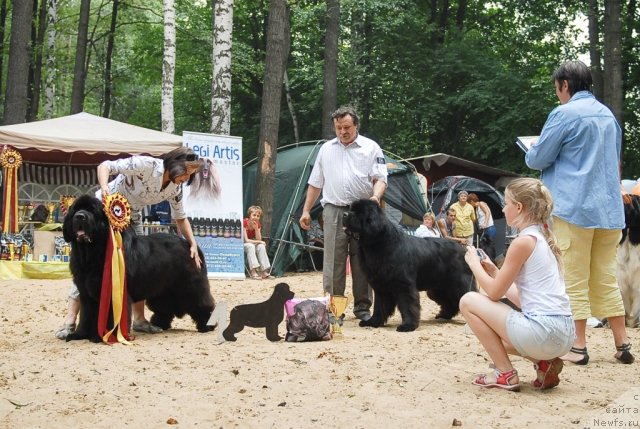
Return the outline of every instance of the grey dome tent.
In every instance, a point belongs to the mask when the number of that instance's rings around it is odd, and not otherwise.
[[[468,192],[477,194],[480,200],[485,202],[489,206],[497,232],[495,246],[497,254],[503,253],[506,239],[506,224],[502,210],[505,204],[503,194],[487,183],[479,179],[460,175],[458,176],[449,176],[435,182],[427,189],[427,196],[435,215],[437,216],[444,213],[450,205],[454,203],[458,200],[457,196],[458,192],[464,190]]]
[[[270,233],[262,233],[270,238],[268,252],[272,260],[272,275],[281,276],[290,265],[304,253],[306,244],[305,235],[298,223],[306,195],[307,182],[315,161],[318,150],[325,141],[321,140],[288,145],[278,148],[273,203],[272,224]],[[387,204],[414,219],[421,220],[426,208],[413,166],[401,163],[398,159],[385,152],[389,177],[389,185],[383,199]],[[245,212],[248,207],[255,203],[255,186],[257,166],[257,158],[245,163],[243,170],[243,191]],[[312,210],[312,217],[316,216],[321,210],[319,200]]]

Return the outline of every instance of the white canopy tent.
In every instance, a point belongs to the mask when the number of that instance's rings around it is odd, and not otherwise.
[[[159,155],[170,151],[182,145],[182,137],[120,122],[83,112],[73,115],[47,120],[4,126],[0,126],[0,144],[13,146],[22,154],[25,161],[33,160],[57,164],[73,164],[71,154],[75,153],[112,155],[127,154],[142,154]],[[35,152],[52,152],[43,157],[37,155]],[[62,157],[59,152],[67,154]]]
[[[82,112],[78,114],[47,120],[4,126],[0,126],[0,148],[5,145],[13,146],[22,156],[24,162],[18,172],[19,200],[56,201],[61,194],[84,192],[97,184],[96,167],[101,161],[142,154],[160,155],[168,152],[182,145],[182,136],[175,135],[128,124]]]

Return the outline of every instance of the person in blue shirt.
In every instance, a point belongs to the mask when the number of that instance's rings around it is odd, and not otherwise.
[[[555,203],[552,221],[554,231],[561,249],[565,268],[564,274],[567,292],[570,298],[577,338],[570,352],[562,359],[585,366],[589,360],[586,344],[586,321],[592,315],[599,318],[607,317],[613,333],[616,350],[615,358],[622,363],[631,364],[634,360],[625,326],[623,302],[616,277],[616,253],[624,222],[623,204],[620,188],[621,129],[611,111],[591,94],[592,78],[589,68],[581,61],[569,61],[562,64],[552,75],[560,104],[549,115],[538,140],[526,154],[525,161],[530,168],[542,171],[541,178],[546,187],[550,189]]]

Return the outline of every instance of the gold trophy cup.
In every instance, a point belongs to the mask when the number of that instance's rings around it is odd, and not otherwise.
[[[30,252],[30,246],[27,244],[23,243],[21,246],[21,258],[22,260],[26,260],[28,259],[27,256]]]
[[[20,223],[28,220],[27,216],[28,206],[29,205],[22,205],[18,207],[18,222]]]
[[[63,216],[67,216],[66,215],[69,209],[73,203],[75,201],[76,197],[72,195],[63,195],[62,197],[61,195],[60,205],[60,209],[62,213]]]
[[[330,298],[329,309],[334,316],[334,320],[331,326],[331,333],[333,338],[344,337],[339,322],[340,317],[344,314],[344,312],[348,304],[349,298],[346,296],[336,295],[332,295]]]
[[[50,202],[46,204],[49,211],[49,216],[46,222],[49,223],[53,223],[54,221],[54,211],[56,207],[56,203],[54,202]]]

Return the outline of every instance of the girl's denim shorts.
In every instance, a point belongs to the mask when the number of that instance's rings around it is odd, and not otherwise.
[[[513,310],[507,315],[506,326],[508,339],[522,357],[528,357],[538,360],[547,360],[562,356],[569,352],[576,338],[574,322],[572,316],[536,315],[529,315]]]

